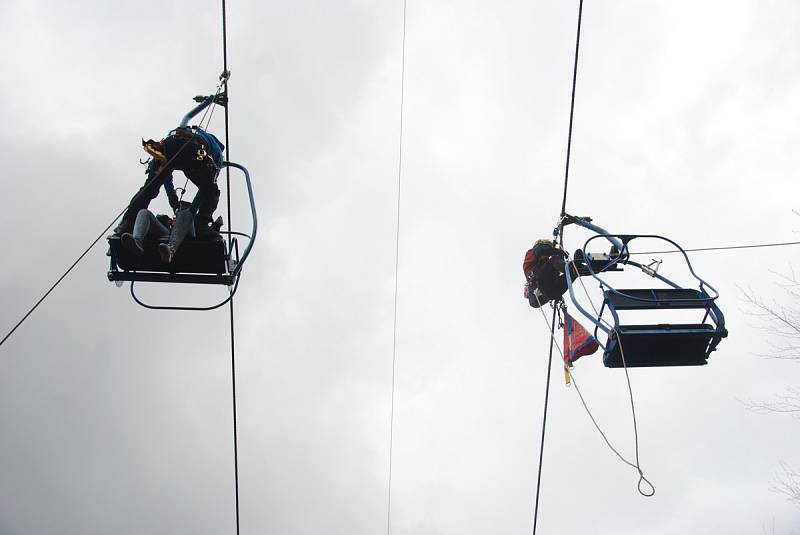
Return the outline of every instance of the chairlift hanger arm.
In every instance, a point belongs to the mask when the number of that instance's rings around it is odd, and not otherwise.
[[[561,222],[562,227],[567,224],[574,223],[591,231],[609,240],[618,250],[623,251],[624,246],[621,240],[604,229],[592,223],[590,218],[584,218],[573,216],[565,215]]]
[[[225,106],[227,103],[227,97],[223,94],[218,94],[214,95],[193,97],[195,101],[199,102],[199,104],[190,110],[181,120],[180,127],[184,127],[188,125],[189,121],[210,105],[215,102],[220,105]]]

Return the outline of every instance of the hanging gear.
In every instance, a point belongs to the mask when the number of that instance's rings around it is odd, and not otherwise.
[[[563,328],[564,332],[563,351],[565,378],[566,383],[570,384],[570,375],[569,370],[572,366],[572,363],[582,356],[590,355],[596,352],[599,347],[599,343],[592,334],[587,331],[581,324],[568,314],[565,306],[562,311],[563,313]]]

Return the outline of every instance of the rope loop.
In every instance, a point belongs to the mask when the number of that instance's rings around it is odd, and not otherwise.
[[[640,476],[639,481],[637,485],[637,489],[640,494],[645,497],[653,497],[656,491],[654,486],[644,475],[640,467],[638,470]],[[646,484],[650,489],[649,493],[642,490],[642,483],[646,483]]]

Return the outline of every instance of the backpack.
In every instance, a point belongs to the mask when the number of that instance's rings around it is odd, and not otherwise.
[[[189,127],[179,127],[171,132],[162,142],[167,161],[171,161],[170,168],[184,171],[198,169],[213,163],[214,167],[219,168],[223,146],[213,135],[202,132],[203,135]]]
[[[564,255],[563,250],[554,246],[552,241],[548,240],[538,240],[533,247],[526,252],[523,262],[523,270],[527,281],[529,280],[539,265],[554,255]]]

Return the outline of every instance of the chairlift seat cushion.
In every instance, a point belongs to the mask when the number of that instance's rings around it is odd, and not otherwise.
[[[118,269],[129,271],[171,273],[189,273],[222,274],[227,272],[227,255],[225,243],[221,236],[211,240],[198,240],[186,239],[175,253],[172,263],[166,264],[161,261],[158,251],[158,245],[168,240],[143,240],[144,254],[138,257],[122,245],[119,236],[110,236],[109,241],[112,257],[115,261]]]
[[[658,325],[630,325],[617,327],[619,335],[613,331],[608,340],[603,360],[606,367],[613,368],[623,367],[622,353],[624,353],[626,367],[694,366],[707,364],[710,344],[715,336],[719,336],[713,326],[708,324],[660,324]]]

